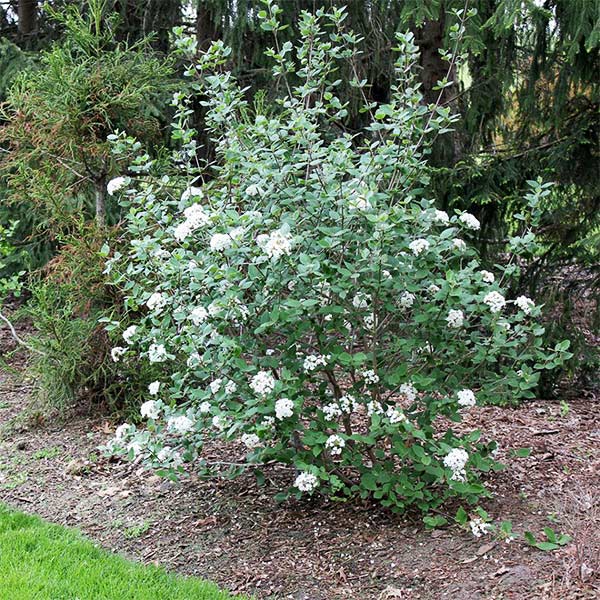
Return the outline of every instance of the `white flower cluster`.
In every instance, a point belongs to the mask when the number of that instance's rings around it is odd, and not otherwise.
[[[491,313],[497,313],[501,311],[504,307],[506,303],[505,299],[500,293],[496,291],[489,292],[484,298],[483,302],[490,307]]]
[[[159,418],[161,410],[161,406],[158,402],[153,400],[150,400],[143,403],[140,408],[141,417],[156,420]]]
[[[452,470],[452,474],[451,478],[452,480],[464,482],[466,479],[466,472],[465,467],[469,457],[468,453],[462,448],[453,449],[444,457],[443,462],[446,467]]]
[[[162,344],[153,343],[149,348],[148,353],[148,358],[151,363],[156,363],[163,362],[168,359],[166,349],[164,345]]]
[[[223,251],[231,247],[233,242],[233,238],[228,234],[218,233],[214,233],[211,237],[209,244],[211,250],[218,252]]]
[[[417,239],[413,241],[409,244],[409,248],[415,256],[418,256],[429,249],[430,245],[429,241],[425,239],[421,238],[422,239]]]
[[[373,385],[377,384],[380,380],[380,379],[376,372],[372,369],[368,369],[368,370],[363,371],[362,375],[367,385]]]
[[[459,220],[466,228],[473,230],[480,230],[480,223],[478,219],[473,215],[469,213],[464,213],[460,215]]]
[[[405,308],[409,308],[413,306],[415,299],[415,295],[407,291],[403,291],[400,297],[400,301],[399,302],[401,307]]]
[[[158,393],[161,385],[159,381],[155,381],[151,383],[150,383],[148,387],[148,391],[150,395],[156,396]]]
[[[400,395],[410,402],[412,402],[416,399],[417,395],[417,391],[412,383],[404,383],[399,387],[399,391]]]
[[[137,331],[137,327],[136,325],[132,325],[125,329],[125,330],[122,335],[123,338],[125,342],[129,345],[132,343]]]
[[[407,417],[402,410],[398,408],[390,405],[386,411],[386,415],[390,421],[391,424],[395,424],[408,421]]]
[[[257,245],[260,247],[267,257],[277,260],[284,255],[289,255],[292,248],[292,238],[287,231],[282,228],[271,232],[270,234],[262,234],[257,237]]]
[[[435,210],[434,213],[433,217],[433,221],[436,223],[445,225],[449,224],[449,218],[448,214],[444,211],[440,210]]]
[[[260,396],[266,396],[271,393],[274,389],[275,385],[275,380],[273,376],[266,371],[259,371],[252,379],[249,385],[256,394]]]
[[[180,453],[169,446],[165,446],[157,453],[157,459],[161,464],[165,464],[170,466],[173,468],[177,468],[183,464],[183,460]]]
[[[326,366],[331,357],[330,355],[309,355],[305,357],[303,364],[303,370],[307,373],[311,372],[317,369],[322,366]]]
[[[260,438],[255,434],[244,433],[241,437],[241,441],[248,449],[252,449],[256,448],[260,446]]]
[[[146,303],[149,310],[154,311],[158,313],[163,309],[167,302],[166,296],[159,292],[154,292],[149,298]]]
[[[121,177],[116,177],[110,180],[107,184],[106,188],[109,195],[112,196],[119,190],[126,186],[128,182],[128,178],[120,176]]]
[[[345,440],[337,434],[329,436],[325,443],[325,447],[327,448],[332,456],[339,456],[345,446]]]
[[[202,306],[196,306],[191,312],[189,317],[195,326],[199,326],[204,323],[207,319],[209,315],[207,309]]]
[[[167,423],[167,430],[178,435],[184,435],[192,430],[194,426],[194,421],[188,417],[184,415],[180,415],[175,417],[170,418]]]
[[[206,225],[210,221],[210,216],[200,204],[193,204],[184,210],[185,221],[179,224],[174,231],[174,236],[178,241],[182,241],[188,237],[192,232]]]
[[[277,400],[275,404],[275,411],[277,419],[281,420],[292,417],[294,413],[294,403],[290,399],[286,398],[282,398]]]
[[[473,535],[478,538],[487,533],[490,529],[490,525],[483,520],[479,517],[474,518],[469,521],[469,526]]]
[[[458,404],[462,407],[466,408],[470,408],[476,405],[476,399],[475,395],[472,390],[468,389],[464,389],[457,392]]]
[[[367,403],[367,415],[370,416],[377,414],[379,415],[384,414],[384,410],[382,405],[379,401],[373,400],[372,400]]]
[[[463,310],[451,309],[448,314],[446,318],[447,323],[450,328],[459,328],[463,326],[464,322],[464,315]]]
[[[484,282],[490,284],[494,283],[495,279],[495,278],[494,274],[489,271],[485,270],[479,271],[483,281]]]
[[[111,349],[111,357],[112,359],[115,363],[120,361],[121,356],[122,356],[126,353],[127,349],[123,347],[115,347]]]
[[[517,307],[527,315],[531,313],[531,310],[535,307],[535,303],[529,298],[523,295],[517,297],[514,302]]]
[[[331,421],[345,413],[349,414],[358,409],[358,403],[354,397],[348,393],[339,398],[337,402],[333,402],[325,405],[322,409],[326,419]]]
[[[370,296],[367,294],[362,292],[358,292],[353,298],[352,303],[355,308],[360,309],[367,308],[369,304],[370,300]]]
[[[313,474],[305,472],[301,472],[296,478],[293,486],[302,492],[311,492],[318,487],[319,483],[317,477]]]
[[[464,252],[467,248],[466,244],[463,239],[458,238],[454,238],[453,241],[453,246],[460,252]]]

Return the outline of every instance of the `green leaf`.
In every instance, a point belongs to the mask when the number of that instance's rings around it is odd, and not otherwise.
[[[530,456],[532,451],[532,448],[519,448],[519,449],[512,450],[511,455],[515,457],[524,458]]]

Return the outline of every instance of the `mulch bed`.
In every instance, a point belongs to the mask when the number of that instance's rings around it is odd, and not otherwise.
[[[235,592],[254,594],[257,599],[329,600],[454,599],[558,599],[597,598],[600,593],[600,470],[598,397],[592,393],[567,400],[569,409],[558,401],[533,401],[519,409],[484,407],[471,412],[464,425],[479,428],[500,443],[500,459],[508,468],[487,478],[495,497],[482,505],[495,521],[512,521],[515,532],[531,531],[539,538],[544,526],[572,536],[573,541],[555,552],[542,552],[519,540],[506,544],[488,536],[477,538],[455,527],[427,532],[419,517],[398,516],[368,503],[327,501],[320,498],[277,504],[272,497],[292,480],[293,474],[283,469],[271,468],[264,487],[258,487],[251,473],[234,480],[202,480],[192,474],[178,483],[168,482],[134,464],[108,461],[95,449],[113,434],[115,424],[98,417],[75,415],[64,424],[36,418],[30,397],[31,385],[20,375],[0,370],[0,502],[65,525],[76,526],[103,545],[141,561],[158,563],[179,572],[208,578]],[[226,460],[239,459],[240,447],[216,444],[208,450]],[[510,450],[532,447],[531,456],[517,459]],[[3,331],[0,335],[0,352],[12,344]]]

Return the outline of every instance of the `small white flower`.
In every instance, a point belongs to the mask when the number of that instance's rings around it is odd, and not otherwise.
[[[418,256],[429,249],[430,245],[429,241],[425,239],[416,239],[409,244],[409,247],[415,256]]]
[[[197,229],[209,223],[210,219],[210,215],[202,205],[195,203],[183,210],[186,221],[191,230]]]
[[[206,414],[210,412],[211,408],[211,406],[210,402],[206,401],[205,401],[200,404],[199,408],[199,412],[202,414]]]
[[[319,486],[319,482],[316,476],[310,473],[302,472],[296,478],[293,486],[302,492],[311,492]]]
[[[454,238],[453,241],[453,245],[458,251],[463,252],[465,251],[467,247],[465,242],[462,239],[458,238]]]
[[[451,309],[448,314],[446,318],[447,323],[449,328],[459,328],[463,326],[464,322],[464,314],[462,310]]]
[[[330,358],[328,354],[327,356],[321,355],[308,355],[304,360],[303,364],[303,368],[306,373],[308,373],[315,370],[321,366],[326,366],[327,362]]]
[[[433,219],[434,223],[436,223],[446,225],[449,223],[449,218],[448,214],[444,211],[440,210],[435,210],[434,213]]]
[[[468,453],[462,448],[453,449],[444,457],[443,462],[446,467],[452,470],[452,475],[450,479],[463,482],[466,480],[466,472],[465,467],[469,457]]]
[[[331,456],[336,456],[341,454],[343,449],[345,446],[345,440],[338,435],[333,434],[329,436],[325,443],[325,448],[329,449]]]
[[[202,306],[196,306],[191,312],[189,317],[192,321],[195,326],[199,326],[205,322],[209,315],[207,309]]]
[[[191,231],[188,221],[181,223],[174,228],[173,234],[174,238],[180,242],[186,239],[190,235]]]
[[[274,426],[275,422],[275,418],[272,416],[265,416],[262,421],[262,425],[267,428],[270,428]]]
[[[175,450],[168,446],[164,446],[157,454],[157,459],[160,463],[167,464],[175,468],[183,464],[183,460],[179,452]]]
[[[401,307],[405,308],[409,308],[413,306],[415,299],[415,295],[407,291],[405,291],[401,294],[399,303]]]
[[[161,260],[165,260],[171,257],[171,253],[167,250],[163,248],[159,247],[157,249],[153,251],[153,255],[156,259]]]
[[[527,315],[530,314],[531,310],[535,307],[535,303],[529,298],[523,295],[516,298],[514,302],[518,307],[522,311]]]
[[[370,385],[374,385],[378,383],[380,379],[379,377],[373,369],[371,369],[363,371],[362,375],[364,379],[366,384]]]
[[[427,289],[427,291],[430,295],[434,295],[440,291],[440,287],[435,284],[430,284]]]
[[[188,368],[195,368],[202,364],[203,363],[203,359],[202,358],[198,352],[193,352],[188,358],[186,362]]]
[[[358,309],[367,308],[369,304],[370,300],[370,296],[362,292],[358,292],[354,297],[352,303],[354,307]]]
[[[401,422],[405,422],[408,420],[403,411],[395,407],[391,406],[386,410],[386,415],[389,419],[391,424],[396,424]]]
[[[223,431],[224,430],[227,424],[227,420],[221,415],[215,415],[212,419],[212,426],[221,431]]]
[[[229,380],[226,384],[224,389],[226,394],[230,395],[235,393],[237,389],[237,384],[233,381]]]
[[[494,274],[489,271],[485,270],[479,271],[483,281],[484,282],[490,284],[494,283],[495,279],[495,278]]]
[[[203,193],[202,188],[195,186],[191,186],[184,190],[181,196],[181,200],[185,202],[192,197],[198,197],[203,198]]]
[[[282,398],[276,401],[275,405],[276,419],[282,420],[293,416],[294,404],[290,399]]]
[[[149,298],[146,303],[149,310],[154,311],[158,313],[163,309],[167,302],[166,296],[159,292],[154,292]]]
[[[260,396],[265,396],[269,394],[274,390],[275,384],[275,379],[269,372],[265,371],[259,371],[252,379],[249,385],[256,394]]]
[[[165,346],[162,344],[152,343],[148,351],[148,355],[149,361],[154,363],[163,362],[168,358]]]
[[[160,412],[160,404],[156,401],[150,400],[143,403],[140,408],[140,413],[143,418],[147,418],[155,420],[159,418]]]
[[[115,439],[120,440],[124,439],[130,432],[132,428],[132,426],[131,425],[127,423],[123,423],[116,428],[115,433]]]
[[[417,391],[412,383],[405,383],[400,385],[399,390],[399,394],[406,398],[409,402],[413,402],[417,396]]]
[[[148,387],[149,394],[154,396],[158,394],[161,385],[159,381],[155,381],[151,383],[150,383]]]
[[[380,415],[384,413],[384,411],[383,407],[380,402],[371,400],[367,404],[367,416],[371,416],[375,414],[380,414]]]
[[[262,249],[267,257],[277,260],[284,255],[288,255],[291,253],[292,245],[292,237],[282,228],[271,232],[269,235],[263,234],[258,236],[256,241],[258,246]]]
[[[242,443],[249,449],[253,449],[260,446],[260,439],[257,434],[252,434],[244,433],[240,438]]]
[[[123,332],[122,336],[124,340],[127,344],[131,344],[135,335],[137,331],[137,326],[135,325],[131,325]]]
[[[114,193],[123,188],[128,183],[128,178],[124,177],[117,177],[110,180],[107,184],[106,188],[109,195],[113,197]]]
[[[480,230],[480,223],[478,219],[473,215],[467,212],[460,215],[459,220],[466,228],[473,230]]]
[[[458,404],[462,407],[466,408],[470,408],[476,405],[476,399],[475,395],[472,390],[468,389],[464,389],[457,392]]]
[[[257,195],[262,194],[262,190],[259,186],[255,184],[251,184],[245,189],[245,193],[249,196],[253,197]]]
[[[331,403],[323,406],[322,409],[323,413],[326,419],[326,420],[333,421],[338,417],[342,415],[342,411],[337,403]]]
[[[348,413],[352,412],[358,408],[358,404],[356,400],[353,396],[349,394],[345,394],[339,398],[339,406],[342,411]]]
[[[211,250],[216,251],[223,251],[231,247],[233,239],[227,234],[216,233],[211,237],[210,242],[210,246]]]
[[[490,525],[486,523],[482,518],[477,517],[469,521],[469,526],[473,535],[478,538],[487,533],[490,529]]]
[[[113,347],[111,351],[111,356],[112,360],[116,363],[120,361],[121,356],[122,356],[126,353],[127,349],[123,347]]]
[[[492,291],[485,296],[483,300],[484,303],[489,306],[492,313],[497,313],[502,310],[506,303],[505,298],[501,294],[496,291]]]
[[[212,394],[217,394],[221,387],[222,382],[222,378],[217,378],[210,383],[209,386],[210,389]]]
[[[184,415],[174,417],[170,418],[167,423],[167,427],[168,431],[172,432],[179,435],[183,435],[187,433],[193,429],[194,423],[191,419]]]

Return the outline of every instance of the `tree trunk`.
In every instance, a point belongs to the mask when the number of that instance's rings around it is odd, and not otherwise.
[[[416,42],[420,49],[420,62],[422,69],[422,87],[424,98],[427,103],[435,104],[440,97],[439,103],[444,105],[454,94],[454,85],[446,88],[442,91],[434,89],[438,82],[442,80],[448,75],[448,80],[455,80],[456,72],[454,66],[448,74],[449,63],[443,60],[439,52],[443,48],[444,44],[445,12],[441,6],[439,19],[425,21],[422,27],[416,31]]]
[[[18,14],[18,31],[21,36],[29,36],[36,30],[37,24],[37,0],[19,0],[17,12]]]

